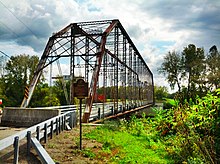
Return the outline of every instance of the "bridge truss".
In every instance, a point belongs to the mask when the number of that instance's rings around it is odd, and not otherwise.
[[[84,22],[76,23],[72,23],[60,31],[55,33],[50,37],[40,60],[33,78],[29,86],[29,96],[24,98],[21,107],[27,107],[30,101],[36,85],[42,73],[43,69],[59,59],[64,58],[69,65],[69,74],[71,83],[69,97],[70,104],[73,103],[73,85],[75,78],[81,76],[85,81],[89,83],[89,95],[86,101],[86,110],[84,116],[84,120],[88,120],[92,110],[92,106],[97,97],[97,93],[106,99],[110,99],[114,104],[114,110],[116,114],[118,110],[119,105],[119,101],[123,108],[127,108],[127,106],[135,106],[154,103],[153,75],[132,41],[120,22],[119,20],[107,20],[103,21]],[[104,100],[103,104],[107,102]]]

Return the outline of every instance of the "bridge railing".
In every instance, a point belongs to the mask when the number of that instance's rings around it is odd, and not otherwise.
[[[33,126],[26,129],[6,138],[0,140],[0,151],[12,145],[13,145],[14,149],[14,162],[12,163],[18,163],[19,145],[19,141],[23,140],[23,139],[27,137],[27,155],[28,154],[30,150],[30,142],[36,148],[40,148],[40,147],[35,145],[39,145],[34,138],[35,138],[39,141],[44,140],[45,144],[47,141],[48,137],[52,138],[54,133],[58,134],[62,131],[66,129],[70,129],[73,128],[76,124],[76,113],[75,111],[71,111],[52,118]],[[46,153],[41,150],[37,150],[42,161],[44,161],[48,159],[43,157],[48,157]],[[28,137],[28,133],[30,137]]]

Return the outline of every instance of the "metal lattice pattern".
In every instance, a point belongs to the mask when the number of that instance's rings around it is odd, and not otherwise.
[[[43,54],[39,63],[34,77],[29,88],[29,95],[28,99],[24,98],[21,106],[24,107],[28,106],[31,96],[32,95],[36,84],[44,68],[61,58],[65,58],[66,62],[70,63],[70,69],[69,71],[72,84],[75,77],[82,76],[85,81],[89,82],[90,87],[89,90],[89,96],[86,101],[86,111],[89,115],[92,109],[92,105],[94,101],[98,91],[107,98],[114,102],[114,109],[117,113],[119,101],[123,104],[123,109],[128,104],[132,105],[153,103],[153,76],[147,65],[133,43],[123,27],[119,21],[120,20],[108,20],[104,21],[84,22],[71,24],[60,31],[54,34],[50,37]],[[70,102],[73,102],[72,86],[70,88]]]

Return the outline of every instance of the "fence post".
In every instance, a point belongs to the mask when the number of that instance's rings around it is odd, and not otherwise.
[[[113,105],[112,107],[111,105],[111,115],[114,115]]]
[[[50,134],[50,139],[54,138],[53,137],[53,121],[52,119],[50,126],[51,124],[51,128],[50,131],[51,129]]]
[[[19,138],[17,135],[14,139],[14,146],[13,144],[14,148],[14,157],[13,164],[18,164],[19,148]]]
[[[47,143],[47,123],[45,123],[44,126],[44,142]]]
[[[123,111],[121,112],[125,112],[126,110],[126,106],[123,106]]]
[[[66,130],[66,113],[64,116],[64,130]]]
[[[73,112],[69,113],[69,125],[72,130],[73,126]]]
[[[63,116],[61,116],[60,119],[60,132],[63,131]]]
[[[38,141],[40,141],[40,127],[38,125],[36,129],[37,135],[36,137]]]
[[[60,134],[59,133],[59,127],[58,122],[58,118],[56,118],[56,135]]]
[[[27,156],[29,159],[30,155],[31,143],[31,131],[28,131],[27,134]]]
[[[73,113],[73,127],[76,127],[77,125],[77,115],[75,111]]]
[[[120,105],[119,108],[119,112],[122,112],[122,105]]]
[[[64,124],[64,116],[62,116],[62,131],[63,131],[65,127]]]
[[[61,133],[61,118],[59,116],[59,133]]]
[[[71,122],[71,128],[75,127],[76,125],[76,112],[75,111],[70,114]]]
[[[98,110],[98,119],[101,119],[101,111],[99,107]]]

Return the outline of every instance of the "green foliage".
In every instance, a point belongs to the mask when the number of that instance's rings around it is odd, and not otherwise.
[[[197,94],[201,97],[205,96],[208,92],[218,88],[220,83],[220,65],[219,67],[220,54],[218,51],[216,46],[211,47],[209,53],[205,57],[204,49],[197,47],[193,44],[189,44],[186,48],[185,46],[181,53],[174,52],[168,52],[164,57],[164,59],[159,69],[158,68],[159,73],[164,74],[172,90],[176,85],[178,88],[178,94],[182,94],[182,99],[179,100],[182,102],[186,99],[189,103],[190,99],[195,102]]]
[[[163,104],[163,108],[165,109],[169,109],[173,107],[177,107],[179,102],[173,99],[170,99],[166,98]]]
[[[91,150],[87,148],[87,149],[82,150],[83,156],[93,159],[95,156],[95,155]]]
[[[154,92],[155,100],[158,102],[163,100],[164,98],[168,97],[168,89],[164,86],[154,86]]]
[[[167,80],[170,85],[171,89],[174,89],[175,85],[177,85],[180,93],[181,86],[180,85],[181,79],[182,67],[182,63],[180,54],[174,51],[173,52],[169,52],[165,55],[164,60],[164,61],[161,65],[161,66],[158,70],[159,72],[164,74],[165,75],[166,75]]]
[[[173,163],[173,161],[168,157],[168,153],[166,152],[165,147],[163,143],[159,141],[155,135],[155,131],[151,131],[151,126],[149,120],[145,118],[141,119],[137,119],[136,117],[132,117],[130,121],[122,121],[119,123],[111,123],[98,128],[87,135],[87,137],[91,138],[103,143],[103,151],[110,153],[110,152],[117,149],[119,153],[112,157],[110,163]]]
[[[113,150],[118,149],[119,154],[112,156],[112,157],[110,162],[115,163],[190,163],[194,164],[201,163],[220,163],[220,157],[218,152],[220,152],[220,131],[219,127],[220,123],[220,89],[218,89],[213,93],[209,93],[202,98],[197,97],[196,103],[188,103],[182,104],[173,100],[167,100],[172,104],[172,108],[164,110],[155,109],[157,114],[152,118],[143,116],[142,118],[137,119],[134,115],[128,120],[122,120],[119,122],[109,122],[103,126],[101,126],[87,135],[87,137],[91,138],[103,143],[103,151],[108,152],[110,155]]]
[[[1,97],[3,97],[3,102],[5,106],[20,106],[21,103],[24,95],[24,91],[25,87],[29,84],[30,80],[34,73],[36,66],[38,62],[38,57],[36,56],[31,56],[24,54],[16,56],[12,56],[8,62],[7,61],[6,66],[5,68],[7,72],[7,74],[3,76],[0,80],[1,82],[0,84],[2,89],[3,89],[1,93],[0,94]]]
[[[219,62],[220,60],[220,53],[218,51],[216,46],[215,45],[211,47],[209,51],[209,54],[208,54],[206,59],[208,74],[207,76],[209,85],[211,86],[209,87],[212,87],[216,88],[216,89],[220,87],[220,66]]]
[[[217,154],[218,151],[219,153],[220,141],[219,127],[220,123],[219,111],[220,101],[220,90],[216,90],[215,94],[208,94],[202,98],[197,98],[197,102],[191,105],[187,104],[183,105],[180,104],[178,107],[163,111],[159,111],[157,115],[154,119],[154,124],[167,146],[167,149],[172,152],[172,156],[177,162],[181,162],[185,161],[193,163],[199,162],[202,163],[219,163],[220,158]]]

